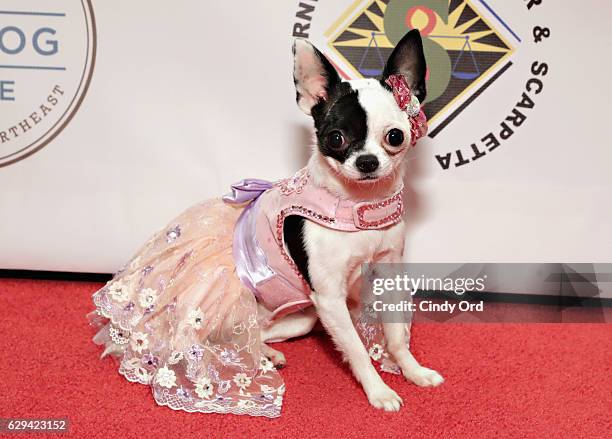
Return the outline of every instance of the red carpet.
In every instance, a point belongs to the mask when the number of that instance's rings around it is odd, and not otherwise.
[[[476,437],[589,438],[611,437],[612,385],[612,324],[488,324],[484,325],[416,324],[413,329],[413,349],[415,356],[444,375],[447,382],[437,389],[421,389],[396,376],[384,374],[384,378],[404,399],[405,405],[399,413],[386,413],[370,408],[364,395],[325,337],[316,336],[277,345],[286,355],[289,364],[282,373],[288,385],[282,417],[274,420],[224,415],[187,414],[156,406],[147,387],[126,382],[117,372],[113,360],[98,360],[101,350],[90,341],[93,332],[83,316],[91,309],[90,296],[100,285],[89,283],[13,280],[0,280],[0,335],[2,342],[0,362],[0,417],[69,417],[70,436],[87,438],[198,437],[345,437],[472,438]]]

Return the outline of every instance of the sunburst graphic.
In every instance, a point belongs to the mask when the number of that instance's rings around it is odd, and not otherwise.
[[[424,47],[428,64],[428,96],[425,107],[428,118],[432,124],[444,117],[447,109],[470,93],[507,59],[515,50],[478,10],[470,0],[371,0],[360,8],[356,7],[364,2],[356,2],[328,31],[329,45],[334,53],[351,68],[347,75],[352,78],[375,77],[381,74],[386,60],[401,37],[410,29],[418,28],[424,38]],[[482,2],[494,14],[488,5]]]

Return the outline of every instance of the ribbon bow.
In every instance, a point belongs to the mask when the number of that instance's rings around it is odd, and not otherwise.
[[[225,203],[237,205],[252,201],[258,198],[265,191],[273,187],[273,183],[264,180],[256,179],[244,179],[231,185],[231,193],[224,195],[222,199]]]
[[[411,145],[414,146],[419,138],[424,137],[428,132],[427,120],[424,112],[417,97],[413,94],[409,85],[404,75],[390,75],[385,81],[391,88],[395,99],[401,110],[406,112],[409,118],[411,125]]]

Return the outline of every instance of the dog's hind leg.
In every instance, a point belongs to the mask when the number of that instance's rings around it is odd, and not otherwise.
[[[272,322],[270,325],[261,330],[262,341],[271,343],[284,341],[288,339],[304,335],[310,332],[316,323],[317,319],[315,308],[312,306],[304,310],[290,314]]]
[[[265,343],[262,343],[261,350],[263,355],[270,359],[274,366],[279,369],[285,366],[286,362],[286,359],[283,353],[269,346]]]
[[[299,312],[293,313],[274,321],[268,327],[261,329],[262,353],[269,358],[277,368],[283,367],[286,363],[285,355],[265,343],[271,343],[284,341],[288,339],[304,335],[311,331],[317,321],[317,316],[314,307],[309,308]]]

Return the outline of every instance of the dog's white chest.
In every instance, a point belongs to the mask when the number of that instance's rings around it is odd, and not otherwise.
[[[309,272],[313,280],[343,277],[347,285],[352,284],[356,277],[360,275],[361,264],[381,261],[389,262],[398,260],[403,250],[405,227],[403,221],[393,226],[383,230],[365,230],[357,232],[346,232],[329,229],[308,221],[304,225],[304,242],[309,258]]]

